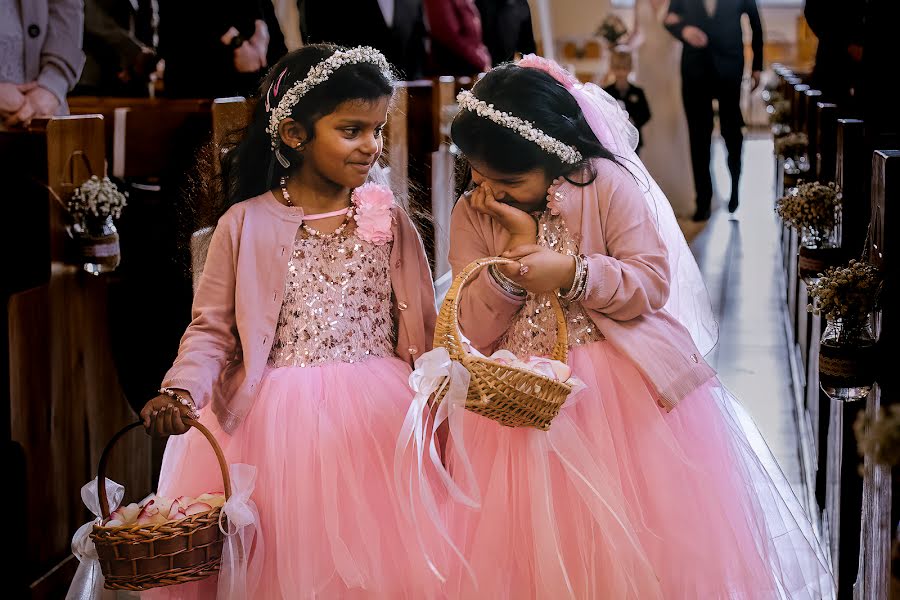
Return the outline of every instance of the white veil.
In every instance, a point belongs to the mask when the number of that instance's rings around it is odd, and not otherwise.
[[[619,158],[621,163],[635,176],[644,193],[644,197],[656,219],[659,232],[667,247],[670,267],[670,296],[664,308],[688,329],[698,349],[705,355],[716,345],[718,334],[718,327],[713,314],[708,293],[697,264],[681,231],[670,203],[635,152],[638,141],[638,132],[629,119],[627,114],[611,96],[593,83],[582,84],[571,74],[555,62],[532,54],[524,57],[517,63],[520,67],[535,68],[548,73],[569,91],[576,100],[592,130],[604,147]]]

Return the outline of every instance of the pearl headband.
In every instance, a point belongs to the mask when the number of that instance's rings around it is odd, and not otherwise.
[[[497,124],[512,130],[524,138],[534,143],[547,152],[558,156],[564,163],[573,164],[581,162],[583,158],[580,152],[573,146],[568,145],[542,131],[531,123],[508,113],[497,110],[493,104],[488,104],[476,97],[472,92],[465,90],[458,94],[457,99],[460,108],[470,111]]]
[[[373,64],[379,68],[388,80],[393,80],[389,63],[382,53],[372,47],[361,46],[345,50],[339,50],[310,69],[305,78],[297,82],[286,91],[275,108],[271,111],[270,98],[278,95],[278,90],[285,71],[272,84],[266,94],[266,108],[270,111],[269,124],[266,130],[270,135],[272,149],[278,149],[278,126],[282,120],[289,117],[293,108],[303,96],[316,86],[328,80],[335,71],[344,66],[352,64],[369,63]]]

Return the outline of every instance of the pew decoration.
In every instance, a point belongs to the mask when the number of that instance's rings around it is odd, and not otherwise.
[[[867,476],[871,475],[875,465],[891,470],[900,465],[900,404],[894,404],[886,409],[882,406],[874,416],[861,411],[854,424],[854,430],[859,456],[870,457],[871,463],[867,460],[864,469]],[[900,590],[900,524],[891,534],[890,564],[890,585],[892,590]]]
[[[858,445],[858,449],[861,456],[871,456],[873,463],[891,468],[900,465],[900,404],[894,404],[886,408],[882,407],[875,416],[868,415],[864,412],[860,413],[854,425],[854,430]]]
[[[861,261],[851,260],[846,266],[830,267],[819,280],[808,286],[808,292],[812,302],[806,309],[827,319],[827,325],[821,336],[819,352],[819,377],[822,390],[832,398],[847,401],[867,398],[875,379],[875,338],[872,327],[873,313],[878,307],[881,288],[881,277],[876,267]]]
[[[789,123],[791,115],[791,107],[790,102],[786,99],[777,91],[763,93],[764,99],[768,98],[766,109],[772,134],[777,139],[790,133],[791,129]]]
[[[790,189],[787,194],[777,201],[776,210],[779,217],[788,225],[794,228],[800,236],[798,255],[798,274],[807,285],[815,282],[823,271],[839,262],[841,239],[840,235],[842,198],[841,191],[835,183],[801,182],[798,186]]]
[[[114,271],[121,262],[119,235],[113,220],[118,219],[127,203],[127,193],[120,192],[116,185],[107,177],[100,178],[94,175],[77,188],[65,206],[73,223],[67,228],[77,247],[78,257],[85,271],[94,275]]]
[[[609,14],[602,22],[596,31],[596,35],[602,38],[608,43],[610,48],[614,48],[621,43],[627,38],[629,31],[623,20],[618,16],[614,14]]]
[[[775,141],[775,150],[776,154],[784,159],[784,169],[785,175],[796,177],[809,171],[810,167],[808,152],[809,139],[806,133],[794,132],[778,137]]]

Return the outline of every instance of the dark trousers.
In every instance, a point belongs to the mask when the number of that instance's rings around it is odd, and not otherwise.
[[[690,147],[698,213],[706,213],[710,211],[713,193],[711,173],[711,142],[714,125],[713,100],[717,99],[721,133],[726,145],[728,156],[728,166],[732,179],[732,194],[736,194],[740,177],[744,122],[740,108],[741,79],[721,79],[711,67],[706,73],[683,73],[682,95],[689,131]]]

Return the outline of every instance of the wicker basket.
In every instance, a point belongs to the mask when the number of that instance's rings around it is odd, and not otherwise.
[[[573,389],[570,385],[529,371],[497,363],[489,359],[475,356],[464,350],[458,323],[459,298],[463,288],[470,278],[482,269],[492,264],[519,264],[515,261],[496,257],[476,260],[460,272],[454,280],[442,304],[436,323],[434,346],[446,347],[452,359],[463,364],[471,376],[466,403],[466,409],[510,427],[531,427],[546,431]],[[566,363],[568,350],[568,337],[565,315],[555,294],[551,294],[551,303],[557,318],[557,339],[550,358]],[[434,401],[441,402],[446,392],[446,388]]]
[[[181,520],[151,525],[129,525],[117,527],[94,526],[91,536],[98,554],[107,589],[139,591],[205,579],[219,570],[224,536],[220,528],[221,506],[207,512],[195,514]],[[218,443],[206,427],[194,420],[184,420],[203,434],[215,450],[223,477],[226,499],[231,496],[231,484],[226,461]],[[103,451],[98,468],[98,482],[104,482],[108,455],[114,444],[127,432],[143,424],[138,422],[125,427],[114,436]],[[98,485],[99,497],[104,523],[110,518],[105,485]]]

